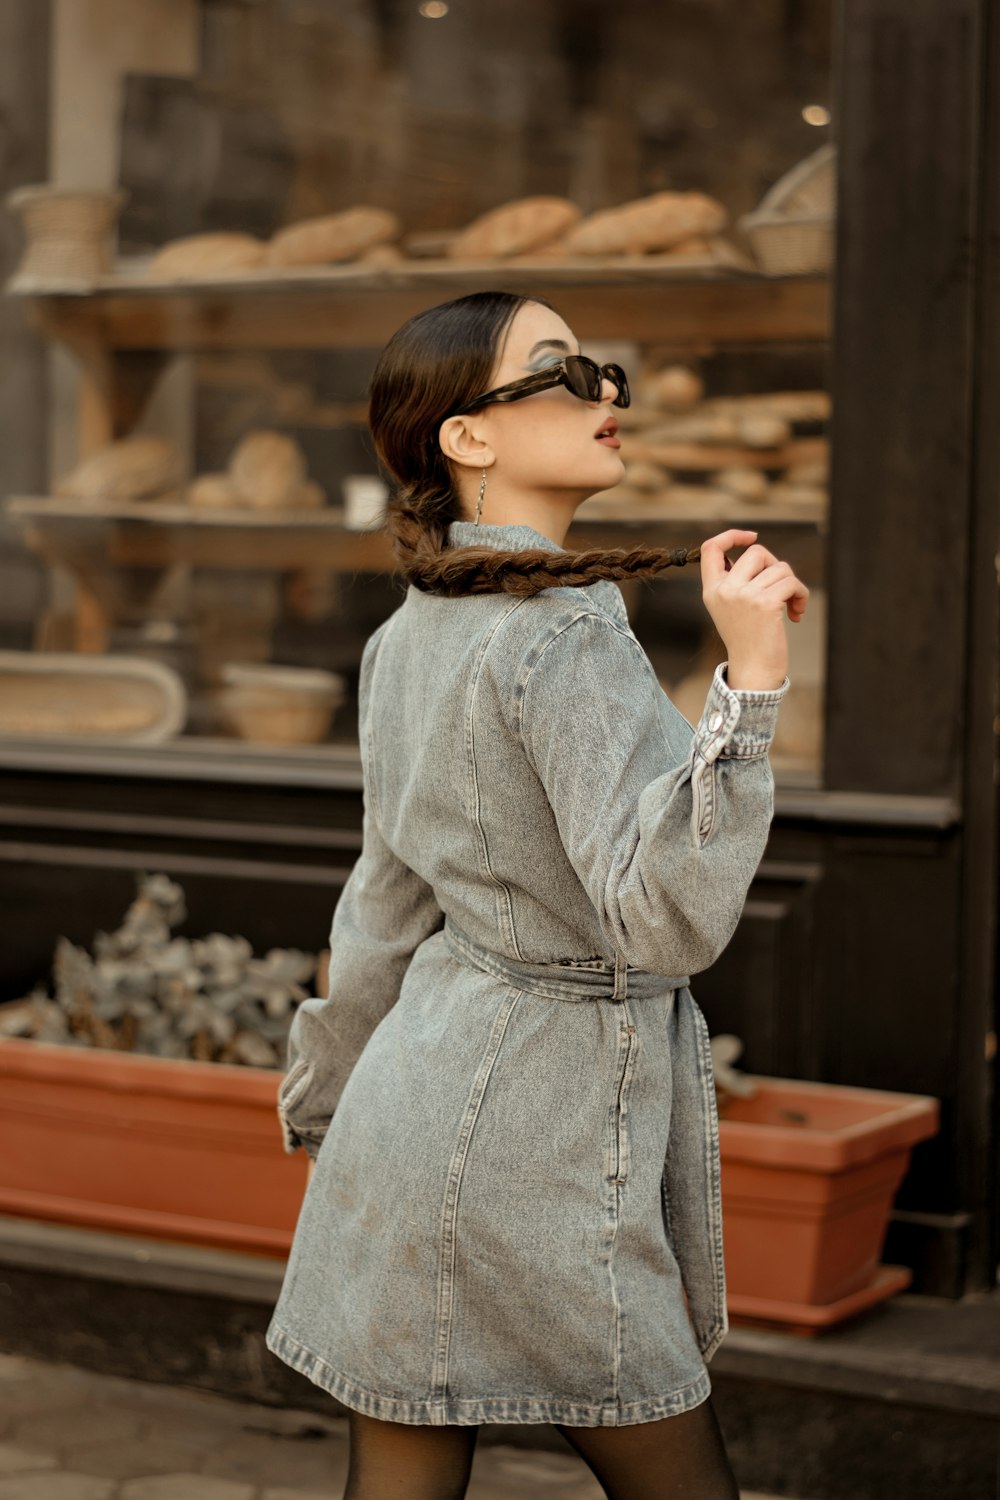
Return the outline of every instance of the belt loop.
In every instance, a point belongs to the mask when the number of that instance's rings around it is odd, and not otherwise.
[[[612,999],[616,1001],[625,1001],[627,997],[627,962],[616,950],[615,957],[614,986]]]

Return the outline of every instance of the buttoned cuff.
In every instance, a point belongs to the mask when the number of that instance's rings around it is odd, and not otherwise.
[[[776,728],[778,708],[790,685],[787,676],[781,686],[773,690],[731,689],[726,679],[727,661],[717,666],[708,694],[705,707],[695,733],[695,746],[698,756],[709,765],[719,758],[753,760],[766,756]]]

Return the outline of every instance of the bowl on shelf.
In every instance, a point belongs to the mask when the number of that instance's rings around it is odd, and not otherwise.
[[[221,669],[222,686],[217,700],[226,726],[239,737],[256,742],[279,744],[316,744],[326,739],[335,712],[345,697],[346,683],[341,675],[323,670],[276,665],[228,662]]]

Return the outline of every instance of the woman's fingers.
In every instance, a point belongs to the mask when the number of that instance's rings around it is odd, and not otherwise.
[[[789,618],[797,622],[805,612],[810,590],[796,577],[790,564],[779,560],[769,549],[756,543],[757,533],[732,528],[709,539],[701,545],[701,569],[704,590],[714,589],[725,576],[727,591],[749,589],[759,597],[764,594],[786,604]],[[735,563],[730,564],[724,555],[732,547],[746,548]]]
[[[801,582],[789,568],[787,574],[776,578],[764,590],[769,597],[786,604],[789,618],[797,623],[805,613],[809,595],[809,588]]]
[[[767,570],[778,564],[778,558],[761,544],[750,545],[733,564],[731,570],[734,580],[748,581],[757,578]]]
[[[707,540],[701,546],[701,567],[703,583],[707,585],[715,581],[727,572],[725,553],[732,547],[749,545],[756,540],[757,532],[730,529]]]

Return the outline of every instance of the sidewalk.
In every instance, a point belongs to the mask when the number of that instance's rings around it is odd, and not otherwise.
[[[249,1404],[193,1390],[111,1377],[14,1356],[0,1355],[0,1500],[339,1500],[346,1472],[347,1436],[345,1420]],[[575,1455],[479,1442],[467,1500],[602,1500],[603,1491]],[[743,1500],[770,1500],[746,1493]]]

